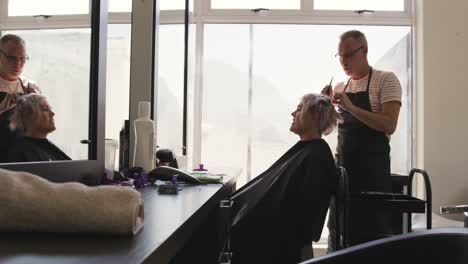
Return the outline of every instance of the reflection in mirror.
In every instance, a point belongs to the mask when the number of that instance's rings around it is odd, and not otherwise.
[[[51,29],[3,31],[3,36],[14,35],[21,37],[24,42],[20,41],[15,45],[14,41],[7,41],[0,45],[1,52],[0,77],[3,101],[1,103],[2,110],[10,109],[14,110],[16,96],[27,93],[40,91],[40,93],[46,97],[49,104],[54,109],[56,130],[47,137],[52,142],[72,159],[88,159],[88,146],[79,142],[88,138],[89,99],[90,49],[90,28],[85,29]],[[2,145],[13,143],[11,139],[5,142],[8,137],[1,136]],[[3,116],[3,128],[9,119]],[[9,96],[10,103],[4,100]],[[9,161],[7,157],[2,162]],[[14,137],[18,137],[18,133],[15,133]],[[17,60],[12,59],[15,55]]]
[[[48,135],[49,139],[68,156],[74,161],[63,160],[50,162],[6,163],[1,163],[0,167],[8,170],[29,172],[40,176],[52,182],[65,182],[76,181],[91,185],[96,185],[100,183],[104,172],[104,144],[106,68],[107,8],[107,0],[76,0],[71,2],[67,0],[68,8],[74,8],[77,1],[84,1],[90,5],[87,15],[74,15],[73,20],[66,16],[55,16],[37,21],[30,17],[15,17],[7,12],[0,12],[1,36],[10,33],[16,33],[25,39],[25,47],[29,60],[24,66],[24,70],[20,75],[35,81],[50,105],[54,109],[56,130]],[[6,4],[19,1],[23,3],[20,8],[28,9],[34,6],[36,0],[8,0]],[[54,0],[40,2],[55,11],[55,5],[51,4]],[[87,140],[87,145],[79,144],[82,139]],[[15,60],[26,56],[15,54]],[[5,142],[1,136],[0,143]],[[78,30],[74,27],[83,27]],[[60,132],[62,136],[58,137]]]
[[[16,105],[10,119],[10,127],[15,131],[21,131],[22,135],[14,138],[14,146],[9,148],[7,155],[8,161],[13,162],[51,161],[62,160],[71,160],[68,156],[54,144],[48,140],[48,135],[56,129],[54,118],[55,115],[45,96],[38,93],[32,93],[17,97]]]

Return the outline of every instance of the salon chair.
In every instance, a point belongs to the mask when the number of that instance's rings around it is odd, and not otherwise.
[[[348,177],[347,172],[345,168],[339,165],[337,172],[338,176],[338,181],[336,191],[332,196],[332,201],[331,202],[335,207],[335,212],[336,212],[334,220],[335,224],[335,235],[333,238],[334,240],[335,250],[339,250],[349,246],[347,241],[348,235],[348,208],[350,199],[350,195],[348,185]]]
[[[444,229],[436,229],[402,234],[365,243],[334,252],[327,255],[309,260],[300,264],[319,264],[363,263],[392,263],[422,263],[427,264],[438,263],[463,264],[468,263],[468,229],[464,228],[448,228]]]
[[[426,229],[432,229],[432,214],[431,210],[432,202],[432,192],[428,174],[424,170],[416,169],[412,169],[408,176],[407,189],[406,194],[400,193],[377,193],[373,192],[351,193],[349,190],[348,179],[348,175],[345,168],[339,165],[338,169],[339,179],[336,193],[333,198],[337,212],[335,216],[336,228],[334,240],[336,250],[346,248],[361,243],[354,239],[352,230],[350,224],[350,213],[358,208],[365,208],[369,214],[381,214],[381,216],[391,219],[388,223],[389,225],[385,233],[370,237],[367,241],[389,237],[403,233],[402,223],[403,219],[403,213],[407,213],[407,232],[412,232],[412,213],[426,213]],[[420,174],[424,179],[426,190],[426,201],[412,197],[412,180],[416,174]]]

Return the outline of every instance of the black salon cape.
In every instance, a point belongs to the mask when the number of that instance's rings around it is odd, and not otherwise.
[[[10,122],[10,117],[12,113],[12,109],[9,110],[4,112],[0,114],[0,163],[8,162],[8,159],[7,154],[10,146],[17,136],[17,133],[11,131],[9,126]],[[1,91],[0,93],[0,102],[4,96],[5,97]]]
[[[8,155],[8,162],[22,162],[45,161],[70,160],[70,158],[66,154],[50,141],[46,139],[41,139],[26,137],[18,137],[11,146]]]
[[[331,195],[336,185],[336,168],[332,153],[327,143],[323,139],[308,141],[299,141],[266,171],[234,193],[230,198],[233,202],[231,244],[233,255],[232,263],[298,263],[300,259],[300,250],[303,246],[310,245],[312,241],[319,241],[330,201]]]

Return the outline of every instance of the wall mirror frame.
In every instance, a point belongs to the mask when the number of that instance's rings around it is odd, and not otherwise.
[[[0,164],[0,168],[16,171],[26,171],[40,176],[53,182],[65,182],[76,181],[91,185],[96,185],[100,183],[104,170],[105,104],[106,70],[107,27],[107,19],[108,15],[107,6],[107,0],[91,0],[91,34],[90,71],[89,92],[90,96],[89,103],[89,127],[88,136],[89,142],[88,146],[89,160],[84,160],[41,162],[17,163],[8,163]]]

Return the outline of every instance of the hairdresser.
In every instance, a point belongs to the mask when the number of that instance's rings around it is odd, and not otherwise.
[[[17,101],[18,97],[25,94],[38,93],[40,90],[37,84],[32,81],[20,76],[23,70],[25,64],[28,59],[26,51],[25,42],[21,37],[11,34],[7,34],[0,38],[0,163],[5,162],[7,159],[6,154],[8,151],[10,143],[15,139],[15,134],[10,131],[9,126],[10,121],[9,120]]]
[[[358,193],[366,191],[391,192],[390,167],[390,135],[395,132],[401,105],[401,97],[402,91],[399,81],[394,73],[378,70],[370,66],[367,59],[368,51],[368,44],[365,36],[362,32],[355,30],[345,32],[341,35],[336,56],[349,79],[345,82],[339,83],[332,89],[323,88],[322,93],[328,95],[338,109],[343,121],[339,124],[338,131],[337,162],[346,169],[349,177],[349,188],[351,193]],[[376,239],[381,237],[390,230],[391,226],[387,215],[371,213],[368,208],[353,208],[349,213],[348,240],[351,244],[357,244]],[[334,238],[335,234],[334,207],[332,203],[329,225],[330,232],[329,241],[329,251],[335,251]]]

